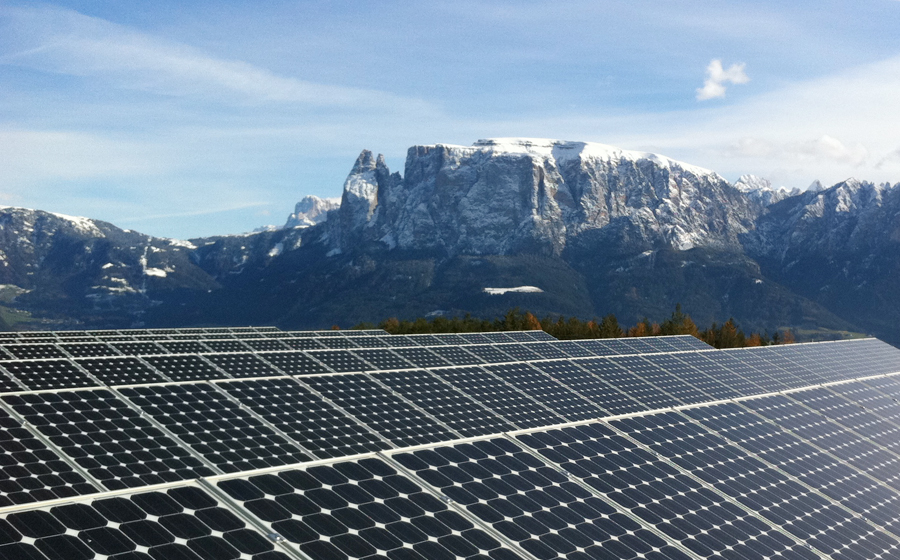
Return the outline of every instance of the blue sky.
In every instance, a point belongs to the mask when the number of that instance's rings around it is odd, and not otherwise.
[[[407,147],[416,144],[470,144],[480,138],[517,136],[602,142],[628,149],[652,151],[717,171],[731,182],[745,172],[760,175],[779,185],[804,188],[816,178],[829,185],[849,177],[900,183],[900,0],[806,1],[540,1],[348,2],[341,1],[193,2],[168,0],[21,2],[0,0],[0,203],[102,219],[152,235],[183,238],[248,231],[265,224],[282,224],[302,195],[337,196],[357,154],[364,148],[384,154],[391,168],[402,172]]]

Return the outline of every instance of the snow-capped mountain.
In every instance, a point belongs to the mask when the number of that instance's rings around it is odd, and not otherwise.
[[[529,139],[483,139],[468,147],[441,144],[409,148],[404,175],[391,174],[382,157],[375,158],[364,150],[347,180],[337,222],[329,222],[327,243],[343,252],[362,243],[390,249],[435,251],[448,256],[460,254],[513,254],[524,250],[559,256],[573,240],[605,230],[649,247],[663,245],[682,250],[698,247],[739,247],[738,236],[750,230],[759,209],[716,173],[653,154],[627,151],[602,144]]]
[[[283,228],[309,227],[322,222],[327,218],[327,213],[340,207],[341,202],[341,198],[322,198],[312,195],[304,196],[296,205],[294,211],[289,217]]]
[[[102,222],[22,209],[0,208],[0,282],[5,303],[66,324],[106,326],[193,324],[279,324],[285,327],[317,327],[437,313],[493,315],[516,305],[533,311],[590,317],[614,312],[624,322],[665,317],[680,301],[700,325],[733,317],[749,330],[793,327],[865,330],[896,341],[900,314],[900,188],[850,180],[826,189],[816,183],[803,193],[774,188],[767,180],[745,175],[733,185],[714,172],[654,154],[629,151],[594,143],[528,139],[492,139],[465,146],[439,144],[410,147],[402,176],[387,169],[384,158],[363,150],[346,180],[340,202],[308,196],[299,202],[284,228],[184,242],[150,237]],[[527,293],[509,288],[533,286]]]

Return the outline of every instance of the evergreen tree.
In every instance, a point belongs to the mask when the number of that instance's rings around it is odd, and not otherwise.
[[[618,338],[623,337],[624,333],[617,320],[614,314],[610,314],[603,317],[598,328],[598,336],[601,338]]]

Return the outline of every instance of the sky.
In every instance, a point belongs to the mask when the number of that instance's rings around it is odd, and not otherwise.
[[[0,203],[100,219],[151,235],[181,239],[244,232],[269,224],[281,225],[304,195],[340,196],[343,183],[361,149],[383,154],[392,170],[402,172],[408,147],[420,144],[470,144],[481,138],[520,137],[599,142],[633,150],[651,151],[715,171],[731,182],[748,173],[769,179],[776,186],[805,188],[815,179],[827,186],[851,177],[876,182],[900,181],[900,0],[721,1],[717,0],[453,1],[305,1],[73,0],[48,3],[0,0]]]

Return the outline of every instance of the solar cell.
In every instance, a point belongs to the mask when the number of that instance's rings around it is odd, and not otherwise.
[[[218,370],[199,356],[189,355],[172,355],[170,356],[149,356],[142,358],[150,365],[173,381],[200,381],[227,378],[227,374]]]
[[[621,392],[636,400],[648,408],[655,409],[678,406],[682,403],[670,395],[665,393],[655,386],[621,367],[610,358],[592,358],[579,360],[578,364],[589,372]]]
[[[75,357],[113,356],[119,354],[114,348],[107,344],[103,343],[59,343],[59,347],[64,350],[64,352],[70,356]]]
[[[277,376],[281,374],[270,365],[255,355],[250,353],[230,353],[228,354],[210,354],[204,355],[204,357],[233,378]]]
[[[869,440],[896,453],[900,451],[900,428],[891,422],[885,422],[884,419],[864,409],[858,405],[836,394],[832,390],[821,388],[817,389],[809,389],[790,394],[791,398],[816,411]]]
[[[528,364],[505,364],[501,365],[489,365],[484,368],[527,394],[569,421],[576,421],[602,417],[605,413],[591,402],[573,392],[550,377]]]
[[[529,331],[520,331],[535,341],[554,341],[558,339],[541,330],[531,330]]]
[[[59,456],[49,448],[17,420],[0,407],[0,508],[14,505],[76,496],[96,492],[96,488]]]
[[[74,361],[104,384],[110,386],[165,382],[169,380],[153,370],[145,363],[134,357],[114,357],[110,358],[81,358]]]
[[[148,414],[221,471],[228,473],[290,464],[310,460],[309,456],[257,418],[210,384],[157,385],[120,389],[121,393],[144,412]]]
[[[398,446],[410,446],[449,440],[458,438],[452,432],[439,424],[419,409],[388,391],[367,376],[360,374],[348,374],[346,375],[318,376],[303,377],[302,381],[327,399],[358,419],[385,438]]]
[[[527,395],[480,367],[437,368],[430,371],[453,385],[462,392],[476,400],[494,413],[521,428],[528,428],[556,424],[565,422],[564,418],[534,400]]]
[[[712,397],[651,362],[648,357],[636,356],[622,356],[609,358],[613,363],[635,375],[643,380],[656,386],[667,394],[684,403],[691,404],[709,401]]]
[[[718,352],[713,352],[703,355],[708,359],[760,387],[767,393],[772,392],[778,392],[787,389],[785,385],[773,379],[760,370],[741,359],[742,355],[729,351],[720,351]]]
[[[464,339],[467,344],[489,344],[493,341],[482,333],[459,333],[458,336]]]
[[[516,428],[490,412],[474,401],[459,392],[450,385],[426,371],[417,370],[398,372],[381,372],[372,376],[411,402],[415,403],[445,424],[465,437],[495,434],[516,429]]]
[[[20,384],[11,376],[1,370],[0,371],[0,393],[5,392],[15,392],[25,390],[26,388],[25,386]]]
[[[580,395],[588,399],[611,415],[625,414],[647,410],[647,407],[620,391],[607,384],[597,377],[578,366],[578,362],[565,360],[539,362],[532,365]]]
[[[273,542],[249,526],[226,505],[196,485],[95,499],[83,499],[76,502],[15,512],[0,522],[0,557],[10,559],[54,559],[77,560],[96,558],[109,558],[117,560],[161,559],[228,559],[289,560],[289,556],[275,549]]]
[[[260,519],[268,530],[281,536],[308,558],[338,560],[353,558],[388,558],[400,560],[447,559],[490,560],[517,560],[521,557],[502,546],[499,541],[455,511],[433,495],[380,459],[369,458],[361,460],[217,481],[217,487]]]
[[[466,339],[456,334],[441,333],[432,335],[435,339],[439,340],[441,345],[446,345],[457,346],[467,344]]]
[[[582,340],[574,341],[579,347],[583,348],[588,352],[590,356],[605,356],[618,354],[603,340],[590,339],[592,340]]]
[[[32,425],[88,473],[109,490],[114,490],[209,476],[215,473],[202,463],[109,390],[80,390],[7,396],[1,399]]]
[[[392,335],[390,336],[386,336],[381,339],[390,347],[394,348],[399,347],[414,347],[420,345],[413,339],[408,336],[400,335]]]
[[[37,360],[20,362],[14,361],[3,362],[2,367],[27,388],[33,390],[38,390],[97,386],[98,382],[92,379],[73,363],[67,360]]]
[[[688,351],[695,350],[704,351],[713,350],[713,347],[695,337],[690,335],[677,335],[675,336],[665,337],[666,342],[674,347],[678,351]]]
[[[246,406],[320,458],[329,458],[388,449],[391,445],[352,417],[343,412],[291,378],[222,382],[220,387]]]
[[[354,338],[354,342],[358,347],[363,348],[385,348],[389,346],[386,342],[384,342],[381,338],[373,336],[363,336]]]

